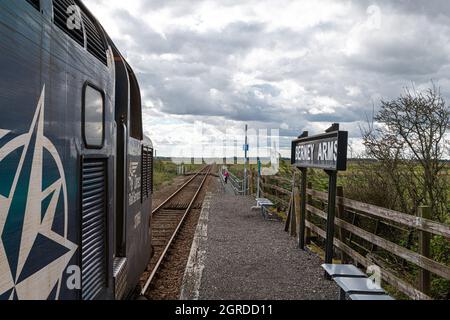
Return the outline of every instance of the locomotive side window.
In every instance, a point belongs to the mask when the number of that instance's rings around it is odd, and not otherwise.
[[[103,147],[104,137],[104,96],[102,92],[93,86],[88,84],[89,85],[85,85],[84,92],[83,115],[83,134],[86,146],[89,148],[93,148],[97,149]]]

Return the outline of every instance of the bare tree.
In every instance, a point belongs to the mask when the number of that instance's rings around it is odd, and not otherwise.
[[[445,140],[445,135],[450,126],[450,111],[438,88],[433,84],[431,88],[423,92],[419,92],[415,88],[407,89],[398,99],[390,101],[381,101],[381,109],[367,128],[362,128],[363,140],[369,157],[376,159],[380,168],[380,178],[388,179],[394,190],[401,210],[407,213],[414,214],[420,204],[432,206],[433,218],[444,222],[448,215],[447,208],[448,197],[447,184],[447,178],[443,173],[446,165],[443,159],[449,142]]]

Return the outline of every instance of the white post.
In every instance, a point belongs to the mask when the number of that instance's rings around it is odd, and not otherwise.
[[[257,173],[258,171],[257,180],[257,197],[255,198],[261,198],[260,195],[260,183],[261,167],[261,163],[259,159],[258,162],[258,169]]]

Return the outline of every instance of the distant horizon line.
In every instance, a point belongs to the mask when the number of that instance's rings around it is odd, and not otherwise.
[[[245,157],[234,157],[230,158],[226,157],[221,158],[213,157],[190,157],[191,161],[189,162],[191,163],[183,163],[186,164],[195,164],[194,161],[197,160],[202,159],[202,161],[209,160],[218,160],[222,159],[222,161],[230,160],[233,158],[234,162],[240,160],[244,163]],[[155,159],[158,160],[158,159],[163,160],[185,160],[189,158],[189,157],[180,157],[160,156],[156,156]],[[371,158],[348,158],[347,161],[368,161],[377,162],[378,160]],[[256,161],[257,159],[261,160],[268,161],[270,162],[270,157],[256,157]],[[281,160],[288,161],[292,160],[291,159],[286,157],[281,157]],[[450,159],[441,159],[440,162],[450,162]],[[255,157],[249,157],[250,161],[255,159]],[[419,161],[417,160],[412,160],[415,161]]]

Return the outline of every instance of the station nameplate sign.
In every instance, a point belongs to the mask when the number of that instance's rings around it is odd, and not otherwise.
[[[344,131],[333,132],[309,137],[300,138],[292,142],[292,148],[291,163],[296,166],[302,168],[316,168],[333,171],[345,171],[347,168],[347,156],[348,132]]]

